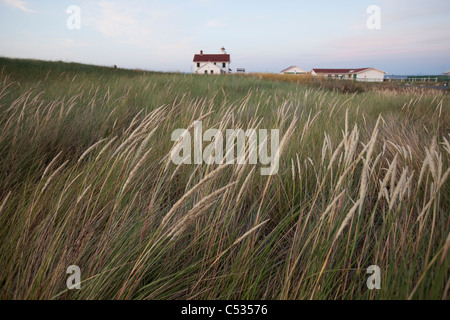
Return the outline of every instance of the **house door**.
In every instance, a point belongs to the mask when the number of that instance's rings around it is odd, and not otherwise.
[[[355,80],[356,82],[357,76],[355,73],[353,76],[353,80]]]

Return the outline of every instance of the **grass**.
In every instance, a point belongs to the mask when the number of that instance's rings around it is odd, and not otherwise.
[[[359,93],[367,91],[379,91],[383,90],[392,91],[411,91],[411,85],[418,87],[420,89],[423,87],[427,87],[432,90],[436,86],[442,90],[444,90],[448,93],[450,89],[442,89],[446,81],[445,76],[438,76],[438,82],[416,81],[396,81],[398,80],[379,82],[363,82],[348,80],[342,80],[325,77],[315,77],[310,74],[296,75],[292,75],[268,73],[252,73],[245,75],[240,75],[257,79],[272,80],[270,81],[293,83],[312,86],[310,87],[322,88],[330,90],[334,90],[343,93]]]
[[[448,299],[450,230],[449,209],[450,98],[447,92],[415,89],[399,91],[373,88],[350,93],[337,87],[241,76],[212,77],[124,70],[72,64],[0,58],[0,299]],[[285,141],[278,174],[269,177],[259,175],[259,165],[173,165],[168,157],[172,149],[171,133],[177,128],[188,128],[196,119],[203,119],[203,128],[277,128]],[[66,290],[67,267],[78,264],[82,273],[82,290]],[[377,264],[381,271],[381,290],[368,290],[366,268]]]

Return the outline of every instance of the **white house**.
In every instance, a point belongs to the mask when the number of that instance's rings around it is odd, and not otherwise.
[[[291,74],[295,75],[300,74],[307,74],[307,71],[303,70],[304,69],[297,67],[299,66],[291,66],[281,71],[280,74]]]
[[[315,68],[310,72],[314,76],[320,76],[330,78],[348,80],[362,81],[373,82],[381,82],[384,80],[384,76],[386,72],[379,70],[375,68],[366,68],[344,69],[319,69]]]
[[[193,62],[194,62],[194,74],[227,74],[231,72],[229,66],[231,62],[230,55],[226,53],[225,48],[221,48],[221,54],[203,54],[203,51],[200,51],[200,54],[195,54]]]
[[[450,70],[448,70],[445,74],[445,75],[450,76]]]

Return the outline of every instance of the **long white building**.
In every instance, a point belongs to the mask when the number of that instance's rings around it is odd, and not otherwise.
[[[339,79],[348,80],[362,81],[373,82],[382,82],[384,79],[385,72],[375,68],[366,68],[344,69],[321,69],[315,68],[310,72],[314,76],[319,76],[323,77]]]

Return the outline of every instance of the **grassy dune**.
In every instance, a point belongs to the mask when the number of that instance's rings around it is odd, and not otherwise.
[[[400,92],[368,86],[362,91],[347,93],[333,87],[275,81],[242,76],[210,77],[189,75],[153,73],[50,62],[0,59],[0,299],[414,299],[448,299],[449,286],[450,206],[449,162],[450,144],[450,96],[446,92],[410,90]],[[174,165],[169,157],[172,148],[171,133],[178,128],[188,128],[196,119],[203,119],[203,128],[252,128],[279,129],[283,141],[278,175],[261,177],[258,165]],[[66,268],[78,264],[82,273],[82,290],[66,290]],[[369,290],[366,285],[369,265],[378,265],[381,271],[381,290]]]

